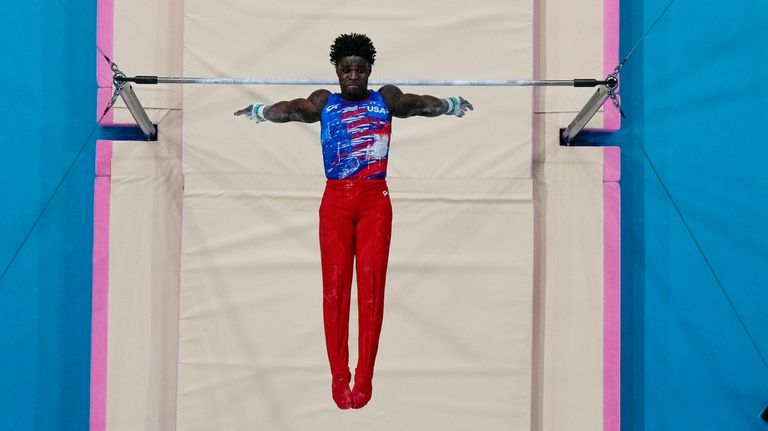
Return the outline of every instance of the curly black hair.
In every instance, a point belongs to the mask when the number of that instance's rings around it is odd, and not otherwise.
[[[342,34],[336,38],[331,46],[330,57],[331,62],[335,67],[343,57],[352,56],[357,56],[365,58],[372,67],[375,60],[376,50],[370,38],[363,34],[352,33],[350,34]]]

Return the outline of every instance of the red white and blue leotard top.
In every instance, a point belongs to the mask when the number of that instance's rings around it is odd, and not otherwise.
[[[369,91],[368,97],[360,101],[347,101],[338,93],[331,94],[321,114],[321,139],[325,172],[327,179],[386,179],[387,163],[391,130],[391,115],[379,91]]]

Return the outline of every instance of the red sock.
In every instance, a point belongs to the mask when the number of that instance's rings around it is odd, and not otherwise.
[[[340,409],[349,409],[353,404],[353,397],[349,385],[351,375],[347,372],[346,374],[338,375],[334,375],[332,378],[332,396],[334,401]]]
[[[372,396],[372,377],[360,376],[356,374],[355,377],[355,384],[351,393],[352,397],[352,402],[351,407],[355,409],[361,408],[369,402]]]

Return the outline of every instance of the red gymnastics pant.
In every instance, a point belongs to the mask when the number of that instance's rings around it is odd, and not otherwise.
[[[349,316],[353,261],[356,265],[359,328],[358,335],[358,363],[355,371],[356,379],[372,379],[383,317],[384,292],[391,233],[392,211],[386,180],[364,180],[328,180],[319,211],[320,220],[319,233],[323,279],[323,314],[327,350],[332,376],[349,376],[348,350]]]

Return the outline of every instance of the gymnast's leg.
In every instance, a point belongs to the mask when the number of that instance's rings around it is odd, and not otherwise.
[[[358,292],[358,312],[359,324],[358,345],[359,349],[358,362],[355,372],[355,384],[352,393],[352,408],[360,408],[367,404],[372,395],[372,381],[383,317],[385,283],[391,235],[392,210],[386,183],[382,181],[374,183],[372,187],[366,187],[365,196],[361,201],[361,211],[356,228],[356,265]]]
[[[349,409],[353,403],[349,384],[351,376],[348,364],[348,339],[350,299],[355,240],[354,213],[343,205],[346,201],[343,191],[327,186],[322,201],[319,213],[320,217],[319,232],[323,286],[323,313],[327,352],[332,376],[332,397],[340,409]]]

